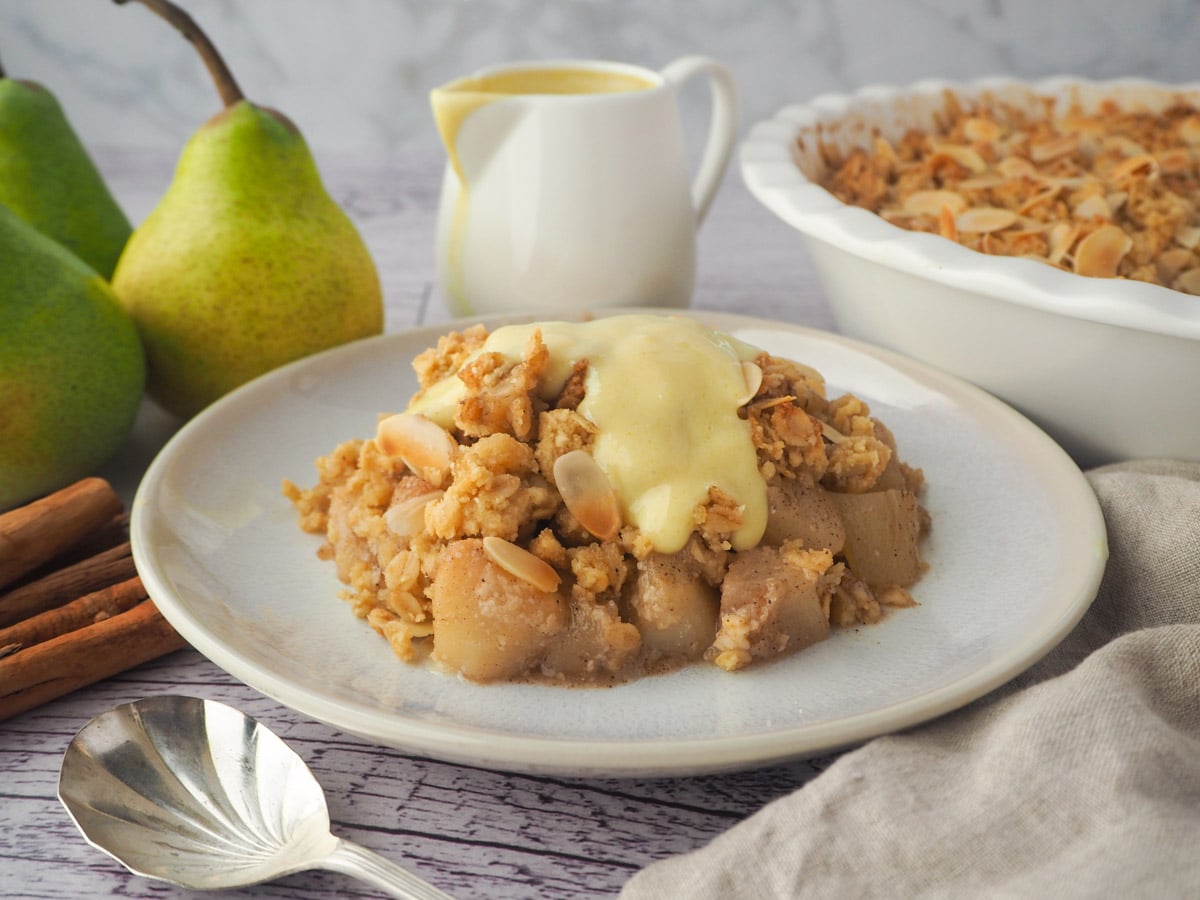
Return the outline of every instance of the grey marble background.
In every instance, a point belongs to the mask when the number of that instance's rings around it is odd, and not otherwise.
[[[1065,73],[1099,77],[1135,75],[1173,82],[1200,80],[1200,1],[1179,0],[1081,2],[1076,0],[719,0],[277,0],[181,0],[220,48],[251,100],[283,110],[296,121],[317,152],[367,154],[402,164],[404,155],[438,150],[426,99],[430,88],[479,66],[513,59],[570,56],[620,59],[657,68],[685,52],[713,55],[732,67],[742,92],[742,129],[790,101],[873,83],[903,83],[929,76],[961,78],[998,74],[1032,77]],[[109,0],[0,0],[0,58],[11,75],[43,82],[58,96],[85,142],[97,146],[178,148],[219,103],[195,53],[172,29],[136,3],[118,6]],[[703,96],[685,99],[685,107],[699,109]]]

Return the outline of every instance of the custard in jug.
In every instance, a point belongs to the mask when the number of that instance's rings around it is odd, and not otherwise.
[[[490,69],[432,91],[434,117],[448,154],[438,221],[437,258],[440,287],[453,312],[462,315],[522,309],[562,310],[621,305],[685,306],[691,297],[695,267],[695,233],[728,161],[735,131],[735,99],[731,76],[716,62],[695,57],[679,60],[660,72],[612,63],[551,62]],[[694,183],[689,185],[686,153],[676,100],[678,85],[697,73],[709,74],[714,84],[713,125]]]

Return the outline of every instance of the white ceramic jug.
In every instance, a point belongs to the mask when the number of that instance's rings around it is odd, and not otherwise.
[[[659,71],[610,62],[559,60],[492,67],[435,89],[430,98],[448,156],[439,209],[436,254],[440,287],[453,313],[464,316],[514,310],[564,313],[606,306],[687,306],[695,280],[695,231],[710,205],[730,157],[737,128],[737,100],[733,78],[725,67],[708,58],[691,56],[677,60]],[[712,112],[708,136],[693,180],[690,175],[677,94],[684,81],[705,74],[711,81]]]

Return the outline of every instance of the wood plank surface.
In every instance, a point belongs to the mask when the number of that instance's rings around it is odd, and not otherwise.
[[[225,702],[261,720],[280,735],[310,765],[326,793],[334,832],[405,865],[458,898],[577,898],[613,896],[636,870],[655,860],[699,848],[773,799],[797,789],[834,760],[829,757],[740,773],[687,778],[587,779],[518,775],[444,763],[376,746],[306,718],[237,681],[189,648],[151,662],[0,724],[0,890],[9,898],[201,896],[128,874],[119,864],[84,842],[56,798],[57,773],[68,741],[92,717],[118,704],[154,695],[182,693]],[[381,272],[389,332],[450,319],[433,283],[433,232],[441,159],[388,161],[322,158],[318,160],[330,191],[358,224]],[[733,166],[701,231],[699,271],[694,306],[757,315],[822,328],[833,328],[813,272],[797,235],[752,199]],[[96,158],[133,221],[144,218],[170,179],[175,159],[152,151],[100,149]],[[102,472],[130,505],[140,474],[177,425],[147,406],[122,458]],[[267,898],[376,897],[370,889],[342,875],[313,872],[221,896]]]

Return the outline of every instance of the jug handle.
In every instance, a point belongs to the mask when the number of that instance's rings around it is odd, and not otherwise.
[[[692,199],[698,225],[705,218],[729,161],[732,152],[737,129],[738,107],[736,85],[730,70],[712,58],[692,55],[679,58],[663,68],[660,73],[667,81],[678,87],[694,76],[704,74],[710,77],[712,112],[707,140],[692,186]]]

